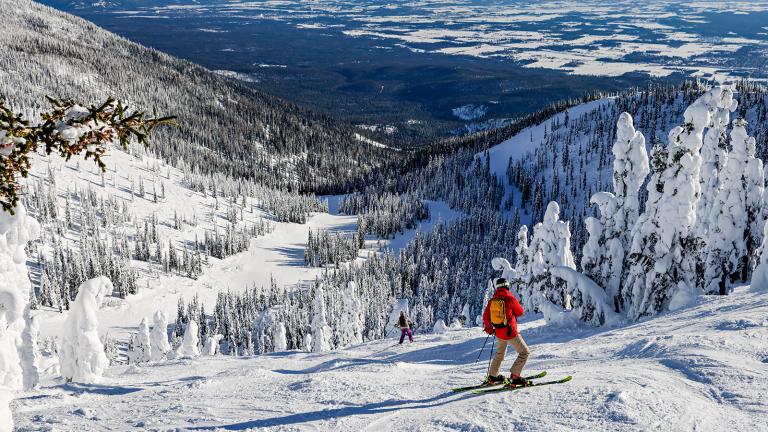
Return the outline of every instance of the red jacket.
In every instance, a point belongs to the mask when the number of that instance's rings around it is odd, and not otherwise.
[[[507,288],[498,288],[492,298],[497,298],[505,300],[505,310],[511,329],[511,333],[508,334],[508,328],[494,328],[490,321],[490,301],[486,306],[483,315],[483,319],[485,330],[494,329],[497,338],[507,340],[515,338],[518,334],[517,323],[517,319],[524,314],[523,308],[513,294]]]

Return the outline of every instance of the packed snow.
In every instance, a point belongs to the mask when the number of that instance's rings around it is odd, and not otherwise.
[[[479,328],[457,329],[444,328],[442,334],[416,332],[414,344],[397,345],[396,337],[326,353],[282,352],[252,357],[215,356],[147,363],[141,366],[116,366],[108,368],[100,385],[62,384],[46,375],[39,391],[21,393],[13,403],[19,430],[275,430],[374,430],[610,430],[614,431],[673,430],[719,431],[726,423],[731,430],[765,431],[768,401],[768,292],[748,293],[745,286],[729,297],[712,296],[700,299],[697,305],[624,327],[583,330],[547,326],[541,317],[526,316],[519,327],[532,352],[526,372],[548,371],[548,378],[574,377],[570,383],[492,395],[453,394],[449,388],[479,383],[487,367],[490,341],[477,362],[485,336]]]

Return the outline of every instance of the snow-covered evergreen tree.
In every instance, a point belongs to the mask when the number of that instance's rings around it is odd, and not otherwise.
[[[223,335],[219,334],[214,335],[208,335],[204,342],[203,349],[201,354],[207,356],[213,356],[218,353],[218,349],[220,342],[223,338]]]
[[[38,317],[31,317],[30,312],[31,308],[27,307],[24,311],[26,324],[21,336],[21,344],[22,348],[20,351],[21,362],[23,371],[23,388],[26,390],[31,390],[38,387],[40,378],[38,345]]]
[[[362,343],[363,339],[364,323],[362,314],[363,312],[362,304],[357,293],[357,284],[354,282],[349,282],[342,298],[343,304],[343,309],[341,315],[342,319],[338,331],[338,336],[339,346],[347,346]]]
[[[29,351],[35,348],[27,343],[22,344],[22,334],[25,328],[31,327],[27,303],[31,287],[26,266],[26,257],[25,247],[28,241],[36,239],[40,232],[39,224],[27,214],[25,207],[19,203],[13,215],[0,211],[0,430],[12,431],[13,423],[9,405],[15,391],[23,387],[23,371],[35,366],[29,364],[22,368],[22,361],[26,363],[34,359],[34,354]],[[22,355],[20,360],[18,346],[21,346]]]
[[[650,171],[644,136],[634,128],[632,116],[625,112],[620,115],[617,124],[616,139],[613,146],[614,161],[613,168],[613,183],[614,193],[606,192],[598,192],[591,197],[590,202],[598,205],[600,212],[600,220],[590,217],[585,220],[586,229],[589,235],[588,239],[584,246],[581,265],[583,272],[605,290],[614,305],[614,309],[618,309],[620,287],[625,268],[625,259],[629,251],[629,235],[639,216],[639,189]]]
[[[195,358],[200,355],[199,342],[199,328],[197,323],[194,319],[190,319],[187,324],[182,342],[175,355],[179,358]]]
[[[129,352],[130,362],[136,364],[141,364],[150,361],[152,357],[152,350],[149,327],[147,318],[145,316],[142,320],[139,326],[138,331],[134,336],[132,350]]]
[[[167,333],[168,321],[165,313],[161,311],[157,311],[153,317],[153,327],[150,335],[151,345],[151,361],[159,361],[164,359],[167,353],[171,351],[171,346],[169,342]]]
[[[766,220],[764,224],[763,233],[763,238],[762,243],[756,252],[758,259],[758,263],[754,270],[751,281],[751,290],[755,292],[768,290],[768,220]]]
[[[314,296],[311,328],[312,326],[312,352],[324,352],[330,350],[330,346],[331,330],[327,323],[324,286],[321,284],[316,287]]]
[[[97,311],[104,296],[112,292],[114,288],[110,280],[102,276],[84,282],[79,288],[77,296],[72,306],[64,326],[64,334],[60,350],[61,375],[67,382],[90,383],[97,383],[100,379],[109,362],[105,354],[103,345],[99,337]]]
[[[711,203],[708,225],[706,265],[704,289],[710,293],[725,292],[727,285],[732,282],[743,282],[748,281],[753,266],[752,257],[761,240],[762,206],[762,196],[765,182],[762,161],[755,157],[755,138],[747,136],[746,123],[743,119],[735,119],[731,133],[731,148],[726,162],[718,176],[720,187]]]
[[[276,322],[274,328],[273,337],[274,347],[274,351],[280,352],[285,351],[288,349],[286,334],[286,330],[285,326],[283,322]]]
[[[737,109],[738,103],[733,97],[733,91],[727,87],[716,87],[712,92],[713,102],[710,106],[710,122],[704,136],[701,150],[702,162],[700,182],[701,186],[701,193],[697,208],[698,222],[696,231],[699,236],[706,240],[709,230],[712,207],[722,183],[720,179],[721,173],[728,159],[728,152],[726,130],[730,123],[730,114]]]
[[[685,124],[670,130],[667,147],[655,146],[652,157],[653,174],[647,186],[648,196],[646,211],[639,219],[632,232],[632,244],[629,257],[630,266],[622,288],[622,300],[632,320],[667,309],[674,298],[677,305],[683,299],[690,298],[696,289],[696,261],[701,245],[697,243],[692,231],[697,221],[696,214],[700,189],[701,150],[704,129],[710,122],[711,107],[717,102],[710,90],[695,101],[684,113]]]
[[[559,219],[560,207],[555,201],[548,203],[544,216],[543,222],[534,225],[534,232],[528,252],[528,258],[531,263],[531,277],[529,285],[532,292],[521,292],[526,309],[537,311],[541,302],[548,301],[560,307],[570,308],[570,299],[562,281],[551,277],[549,269],[555,266],[567,267],[572,269],[576,268],[572,251],[570,245],[570,232],[569,223]]]
[[[304,337],[302,343],[302,347],[304,351],[311,352],[312,350],[313,344],[313,340],[312,336],[310,332],[307,332]]]
[[[515,265],[515,269],[518,275],[526,275],[530,273],[530,261],[528,247],[529,249],[528,240],[528,227],[524,225],[521,225],[517,234],[517,241],[515,250],[517,259]]]

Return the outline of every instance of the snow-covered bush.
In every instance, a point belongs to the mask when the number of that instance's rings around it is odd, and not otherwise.
[[[288,349],[286,334],[286,330],[285,326],[283,322],[277,322],[274,327],[273,339],[274,345],[274,351],[280,352],[285,351]]]
[[[64,334],[60,350],[61,372],[62,377],[68,382],[89,383],[97,383],[110,362],[105,354],[103,345],[99,337],[97,311],[105,295],[112,292],[114,288],[110,280],[105,277],[97,277],[81,284],[78,294],[71,308],[64,325]]]
[[[171,347],[167,333],[168,321],[165,313],[161,311],[157,311],[154,315],[153,320],[153,326],[150,337],[151,341],[151,361],[159,361],[164,359],[167,353],[171,351]]]
[[[462,325],[462,326],[466,325],[467,326],[472,326],[472,324],[470,320],[469,321],[470,313],[470,309],[468,304],[465,304],[462,309],[462,311],[458,319]]]
[[[13,215],[0,211],[0,431],[10,431],[13,427],[12,415],[8,406],[15,391],[22,388],[25,380],[24,371],[34,371],[34,353],[30,338],[24,337],[22,342],[22,332],[32,332],[27,303],[31,287],[26,266],[26,257],[25,247],[28,241],[38,238],[40,230],[39,225],[33,218],[28,216],[25,208],[21,204],[16,207]],[[17,347],[21,347],[21,360]],[[37,383],[27,382],[31,386]]]
[[[120,350],[118,346],[118,343],[115,339],[111,337],[109,333],[105,333],[101,339],[105,354],[109,362],[110,366],[118,363],[120,356]]]
[[[194,319],[190,319],[187,325],[182,342],[176,353],[177,358],[195,358],[200,355],[199,342],[199,327],[197,323]]]

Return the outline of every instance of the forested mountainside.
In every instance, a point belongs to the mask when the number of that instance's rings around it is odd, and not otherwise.
[[[201,275],[204,257],[221,258],[247,249],[250,239],[268,233],[271,228],[260,217],[277,222],[305,222],[313,213],[327,211],[327,203],[293,193],[275,194],[268,187],[324,190],[348,183],[369,169],[406,158],[358,137],[348,130],[190,64],[173,59],[112,36],[82,21],[29,2],[9,3],[4,1],[15,36],[3,32],[2,39],[9,53],[0,80],[6,98],[22,111],[42,110],[42,95],[101,97],[113,93],[136,106],[180,115],[182,128],[160,132],[154,150],[163,159],[177,162],[178,172],[144,154],[103,176],[88,172],[88,183],[57,184],[56,165],[35,175],[24,203],[53,232],[40,243],[37,299],[43,306],[66,309],[84,278],[105,273],[114,277],[117,297],[131,296],[138,289],[131,266],[192,279]],[[599,215],[588,203],[594,192],[610,189],[617,121],[624,110],[634,117],[634,127],[646,134],[645,152],[657,143],[664,148],[667,131],[684,122],[682,113],[706,88],[692,83],[679,87],[658,86],[608,97],[590,95],[579,101],[567,101],[498,129],[440,143],[409,160],[420,167],[400,176],[405,163],[392,170],[372,173],[368,187],[340,203],[341,211],[360,215],[357,234],[347,238],[320,232],[308,235],[303,264],[316,267],[331,265],[310,289],[292,291],[276,285],[255,286],[250,293],[222,293],[211,317],[196,304],[179,307],[177,336],[191,317],[201,322],[201,338],[222,334],[229,353],[273,351],[274,340],[261,338],[282,327],[288,349],[306,346],[305,336],[321,331],[326,347],[344,346],[354,340],[379,338],[386,334],[388,304],[407,300],[419,328],[459,318],[473,322],[483,304],[487,279],[505,267],[492,267],[491,258],[523,259],[523,269],[534,261],[537,247],[568,249],[564,262],[577,268],[590,235],[587,217]],[[420,233],[396,253],[384,251],[352,264],[364,235],[390,238],[431,215],[419,200],[443,201],[464,215],[459,221],[438,223],[433,231]],[[766,91],[760,86],[741,84],[735,89],[740,104],[733,116],[747,119],[749,133],[756,136],[757,156],[766,154]],[[198,200],[197,211],[159,215],[148,209],[167,201],[166,186]],[[524,226],[545,219],[543,228],[531,230],[536,244],[529,247]],[[352,335],[343,333],[349,315],[361,320]],[[640,213],[647,199],[643,187],[638,199]],[[557,208],[546,203],[559,200]]]
[[[583,222],[587,217],[596,215],[597,207],[590,205],[589,201],[595,192],[607,190],[613,180],[613,162],[612,147],[616,137],[616,124],[622,112],[627,112],[633,117],[635,128],[645,134],[645,144],[649,154],[654,145],[667,143],[667,135],[672,126],[682,122],[685,109],[703,92],[703,88],[695,84],[678,87],[655,87],[642,92],[626,94],[606,99],[576,110],[568,110],[533,128],[527,129],[489,151],[492,172],[508,186],[501,208],[514,212],[522,208],[522,219],[534,222],[542,220],[547,203],[554,200],[561,204],[564,219],[571,221],[574,248],[578,256],[588,236]],[[735,97],[740,104],[731,117],[746,119],[750,136],[755,136],[757,157],[763,159],[768,155],[768,123],[765,116],[768,111],[768,94],[763,86],[739,83]]]
[[[44,96],[68,98],[95,103],[114,95],[134,108],[178,116],[183,127],[158,131],[152,142],[153,151],[166,160],[174,163],[183,162],[195,172],[207,174],[218,173],[241,179],[252,179],[265,186],[302,191],[325,192],[340,191],[359,184],[361,177],[373,169],[399,159],[397,152],[367,142],[350,127],[259,91],[239,81],[221,76],[198,66],[141,46],[105,31],[86,21],[28,0],[15,1],[1,0],[0,7],[4,16],[0,42],[0,96],[18,111],[32,112],[46,108]]]
[[[611,236],[600,231],[611,224],[613,208],[605,206],[609,196],[595,193],[613,190],[625,163],[617,145],[628,133],[618,120],[623,111],[635,118],[633,129],[647,136],[641,147],[650,160],[650,170],[635,175],[637,181],[636,212],[644,216],[651,187],[657,196],[667,181],[674,185],[678,160],[666,133],[687,131],[694,122],[682,115],[707,90],[705,86],[690,82],[680,87],[655,87],[598,100],[570,108],[520,132],[499,145],[477,154],[465,149],[446,157],[436,156],[425,166],[388,184],[388,190],[432,200],[441,200],[466,214],[460,221],[438,225],[433,231],[418,236],[398,254],[374,258],[361,265],[339,270],[325,277],[325,292],[342,292],[351,281],[368,296],[386,286],[384,303],[406,298],[418,327],[429,327],[438,320],[449,322],[461,317],[472,322],[482,308],[487,279],[507,266],[490,263],[493,256],[508,258],[522,276],[536,270],[535,290],[521,293],[533,310],[544,309],[535,300],[539,287],[544,297],[561,296],[554,301],[560,308],[570,296],[563,283],[551,292],[542,286],[551,276],[541,277],[543,269],[558,265],[583,270],[596,280],[590,284],[568,272],[561,274],[571,285],[583,287],[595,300],[606,286],[603,260],[611,260],[603,249]],[[712,131],[704,147],[691,149],[694,159],[701,158],[703,166],[691,181],[699,185],[694,201],[707,208],[745,194],[761,195],[761,184],[752,189],[747,178],[739,191],[725,178],[741,160],[754,160],[765,153],[767,95],[764,87],[742,83],[736,86],[733,132],[727,119],[721,133],[714,126],[701,128]],[[686,271],[680,266],[673,271],[692,280],[692,292],[712,292],[714,285],[746,282],[757,261],[762,232],[755,228],[765,217],[765,206],[745,199],[743,214],[749,214],[743,254],[733,258],[733,262],[720,270],[721,255],[697,254]],[[659,210],[659,197],[654,197],[652,213],[645,216],[645,226],[637,228],[638,252],[627,249],[626,256],[612,259],[623,275],[622,261],[647,256],[647,261],[633,262],[637,272],[657,258],[643,247],[667,234],[648,232],[648,227],[665,225],[659,219],[674,214],[676,192],[669,191],[663,196],[666,208]],[[683,218],[699,218],[688,234],[674,234],[686,247],[703,250],[727,229],[714,227],[710,209],[700,209]],[[666,307],[673,293],[667,292],[650,302],[648,308]],[[754,137],[752,153],[738,146],[743,133]],[[605,320],[610,311],[603,310],[582,319]],[[354,207],[363,214],[376,211],[376,205]],[[631,222],[625,222],[624,239],[633,229]],[[371,323],[377,334],[385,329],[380,324]],[[372,187],[365,193],[376,195],[382,192]],[[416,217],[417,208],[411,205],[411,219]],[[732,159],[728,172],[723,161]],[[637,315],[654,313],[638,309]]]

